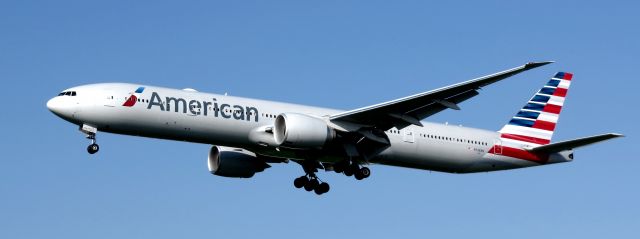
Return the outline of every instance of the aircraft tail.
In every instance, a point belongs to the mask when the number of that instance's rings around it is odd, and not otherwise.
[[[549,82],[540,89],[514,117],[500,130],[501,138],[506,140],[529,144],[546,145],[550,143],[569,87],[570,86],[573,74],[566,72],[558,72]]]

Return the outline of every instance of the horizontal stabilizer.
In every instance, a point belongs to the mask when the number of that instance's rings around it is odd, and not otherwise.
[[[619,137],[623,137],[622,134],[613,133],[604,134],[576,139],[558,142],[528,149],[528,151],[538,153],[551,153],[560,152],[565,150],[569,150],[585,146],[607,140]]]

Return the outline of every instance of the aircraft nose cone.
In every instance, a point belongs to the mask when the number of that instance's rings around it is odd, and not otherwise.
[[[69,101],[62,98],[64,97],[54,97],[48,101],[46,105],[49,110],[50,111],[56,115],[62,118],[68,118],[72,117],[73,111],[73,105],[69,104],[72,102],[67,102]]]
[[[58,99],[57,101],[57,97],[56,97],[47,101],[46,105],[49,110],[50,111],[54,113],[59,112],[60,110],[60,103]]]

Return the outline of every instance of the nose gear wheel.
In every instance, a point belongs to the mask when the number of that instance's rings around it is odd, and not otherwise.
[[[91,144],[87,147],[87,152],[90,154],[94,154],[98,152],[99,150],[99,146],[96,142],[96,138],[95,134],[89,134],[88,136],[87,134],[87,138],[91,140]]]

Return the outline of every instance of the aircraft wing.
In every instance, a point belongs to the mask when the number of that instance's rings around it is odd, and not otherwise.
[[[412,124],[421,126],[420,120],[424,119],[441,111],[449,108],[459,110],[458,104],[479,94],[478,90],[482,87],[486,86],[528,70],[552,63],[550,60],[546,62],[533,62],[507,70],[471,80],[448,86],[430,91],[382,103],[336,114],[330,117],[331,122],[340,125],[340,122],[346,122],[386,130],[395,127],[400,129]]]

